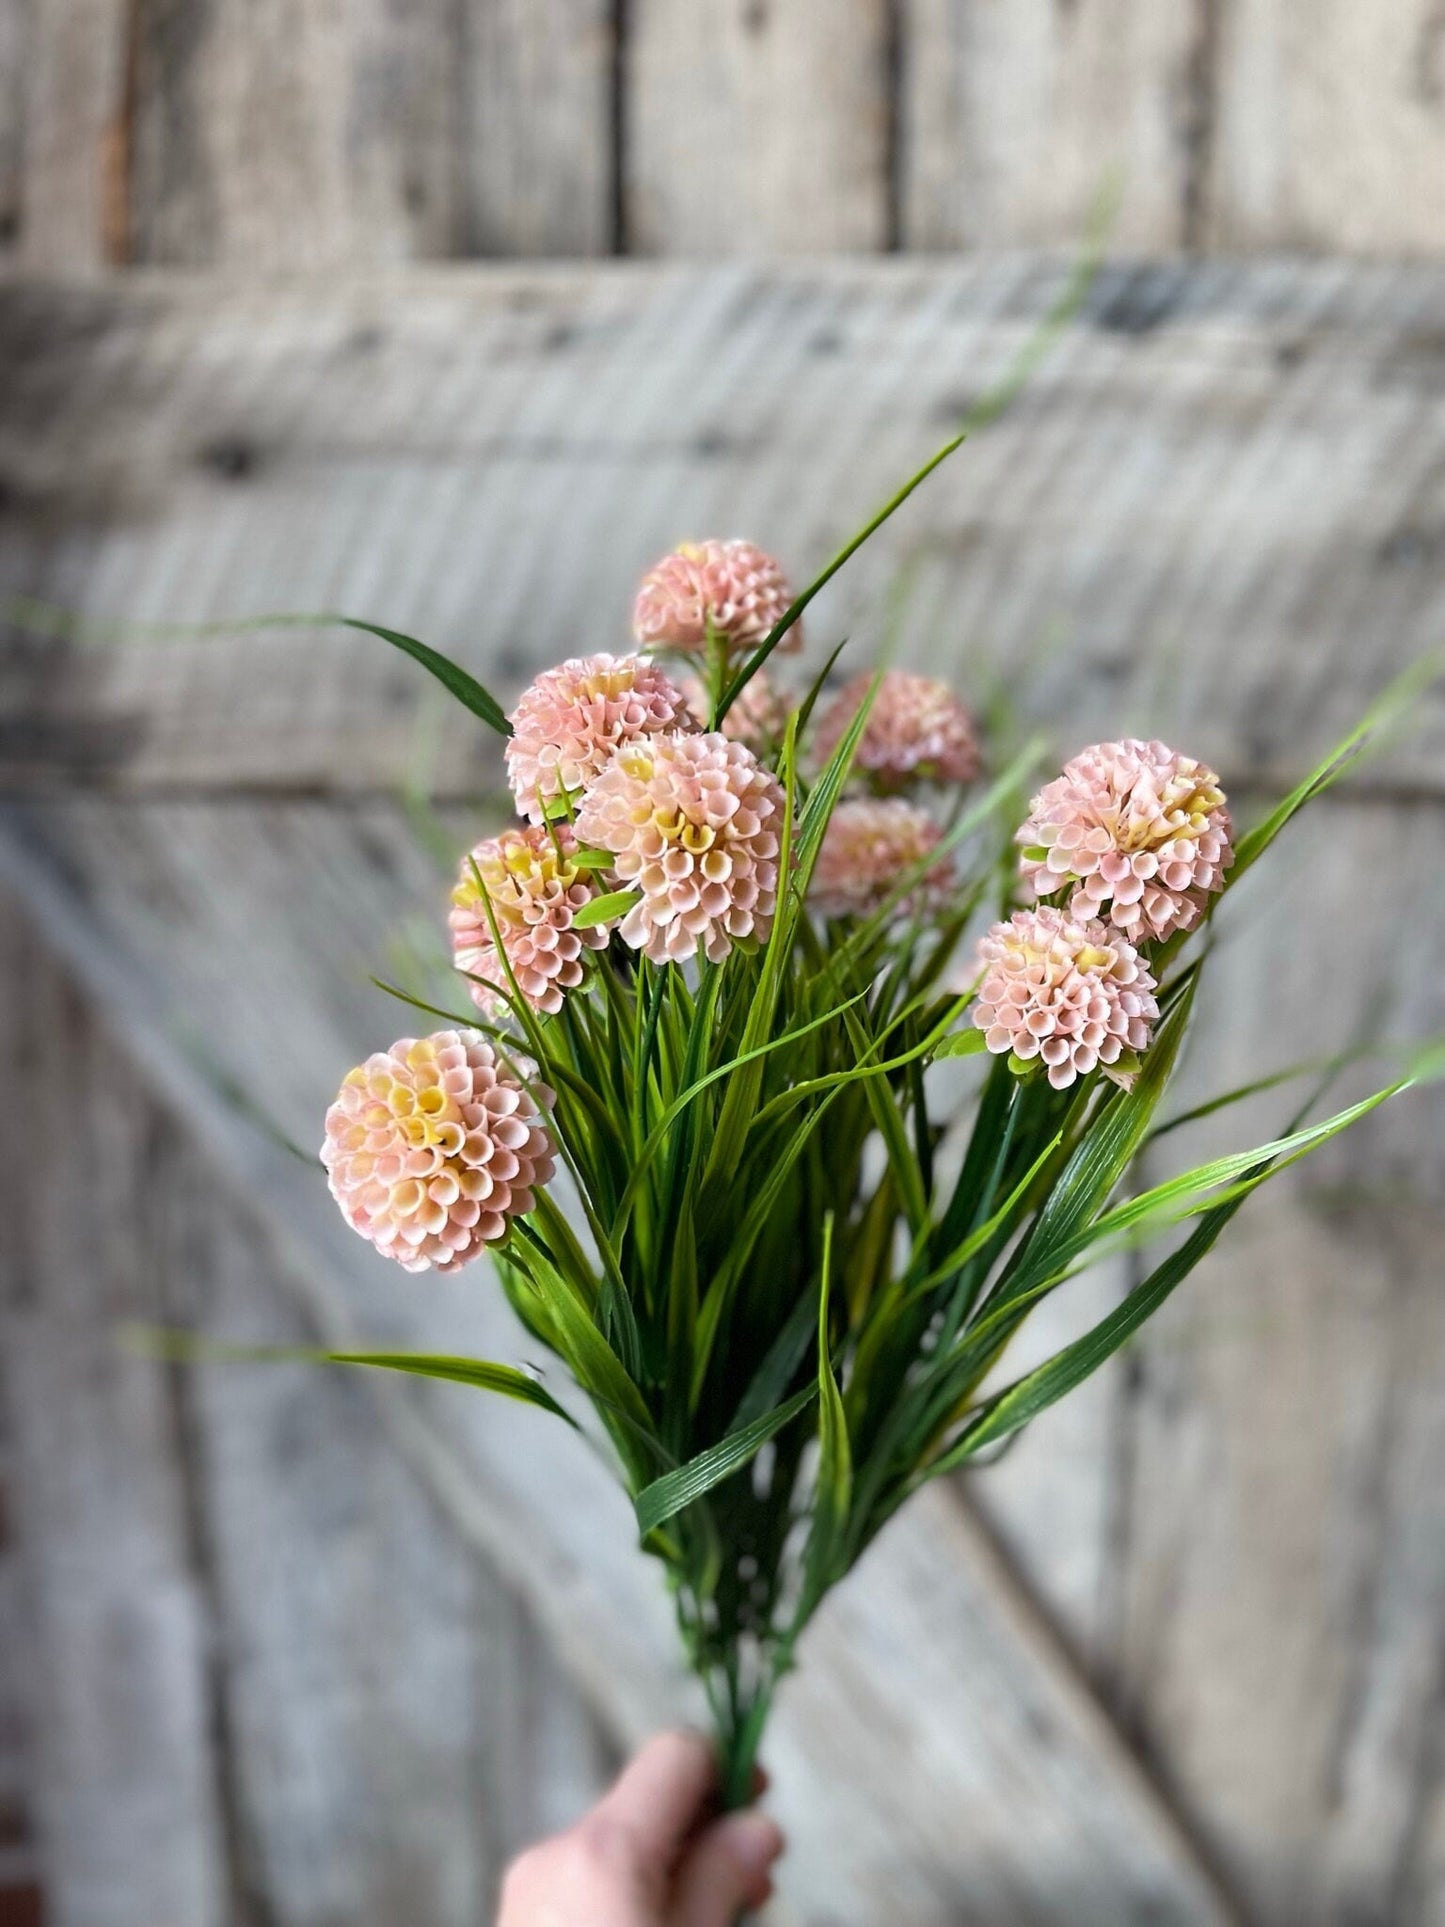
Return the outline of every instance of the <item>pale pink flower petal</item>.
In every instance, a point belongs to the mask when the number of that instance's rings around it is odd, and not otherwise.
[[[1158,1014],[1155,979],[1132,945],[1097,920],[1078,922],[1054,906],[1016,912],[1010,920],[994,924],[978,945],[977,970],[982,975],[971,1020],[984,1034],[989,1051],[1042,1062],[1052,1086],[1063,1089],[1098,1067],[1126,1087],[1132,1080],[1138,1054],[1147,1049]]]
[[[1028,818],[1017,833],[1021,876],[1039,899],[1067,890],[1069,912],[1077,918],[1102,918],[1137,944],[1192,929],[1202,918],[1210,895],[1221,890],[1233,858],[1231,818],[1217,776],[1206,766],[1155,741],[1128,739],[1087,748],[1033,799]]]
[[[494,1015],[507,1009],[506,999],[496,993],[508,989],[507,963],[520,991],[537,1010],[553,1014],[561,1008],[563,993],[582,982],[584,949],[605,947],[608,932],[602,927],[574,928],[574,916],[597,892],[573,860],[578,846],[569,825],[562,824],[511,829],[478,844],[462,864],[458,882],[451,895],[450,925],[456,968],[486,983],[469,982],[470,993],[480,1009]],[[506,961],[499,955],[488,913],[488,899]]]
[[[541,674],[521,697],[510,719],[514,731],[504,750],[508,775],[519,810],[537,824],[545,820],[548,805],[574,800],[605,765],[617,747],[638,737],[693,726],[685,696],[659,666],[642,656],[598,654],[569,660]]]
[[[808,893],[809,904],[823,916],[866,915],[877,909],[898,884],[901,876],[936,847],[943,832],[926,810],[902,798],[855,798],[836,803],[824,835]],[[953,865],[947,856],[925,873],[919,886],[898,906],[900,915],[940,905],[954,879]]]
[[[764,670],[759,670],[745,686],[722,720],[720,733],[743,743],[757,755],[766,756],[775,752],[783,738],[789,718],[796,706],[791,698],[775,687]],[[700,728],[706,728],[710,705],[707,688],[699,676],[688,674],[679,678],[679,685]]]
[[[918,779],[947,783],[968,783],[978,775],[981,761],[972,720],[965,706],[943,681],[898,670],[884,671],[855,756],[854,769],[871,777],[877,789],[897,790]],[[872,675],[862,674],[848,683],[819,720],[815,751],[820,762],[826,760],[851,725],[873,682]]]
[[[620,750],[584,796],[576,831],[586,845],[612,852],[619,886],[639,891],[639,900],[620,925],[622,939],[657,963],[688,960],[700,949],[712,962],[720,962],[737,943],[762,942],[769,934],[776,906],[784,798],[780,783],[745,746],[718,733],[676,734],[640,738]]]
[[[424,1039],[402,1039],[349,1073],[328,1112],[321,1156],[332,1194],[352,1228],[409,1271],[455,1270],[507,1235],[513,1217],[532,1209],[534,1190],[550,1181],[555,1167],[554,1144],[537,1103],[550,1104],[551,1093],[533,1084],[530,1092],[479,1032],[441,1031]]]
[[[705,650],[709,625],[731,650],[746,651],[760,644],[788,609],[793,598],[778,562],[748,540],[713,540],[683,544],[655,564],[642,579],[634,606],[634,634],[639,647],[697,652]],[[795,649],[801,644],[801,624],[794,624],[778,648]]]

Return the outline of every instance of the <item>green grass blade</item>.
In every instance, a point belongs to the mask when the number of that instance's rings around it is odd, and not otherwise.
[[[643,1538],[743,1466],[816,1396],[816,1387],[810,1385],[781,1405],[733,1431],[713,1447],[644,1487],[633,1503]]]

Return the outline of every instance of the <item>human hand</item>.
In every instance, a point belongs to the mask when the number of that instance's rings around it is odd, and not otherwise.
[[[743,1910],[761,1905],[772,1892],[770,1869],[783,1850],[783,1837],[773,1821],[753,1810],[715,1816],[716,1770],[711,1747],[698,1735],[678,1732],[655,1737],[636,1756],[604,1798],[568,1830],[529,1849],[510,1865],[504,1879],[497,1927],[732,1927]]]

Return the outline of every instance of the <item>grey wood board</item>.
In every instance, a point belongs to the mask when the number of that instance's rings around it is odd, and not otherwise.
[[[754,0],[699,5],[696,0],[634,0],[628,9],[622,113],[625,130],[624,233],[629,252],[693,257],[879,250],[889,242],[890,12],[883,0]]]
[[[190,1371],[126,1353],[122,1323],[216,1325],[269,1344],[315,1342],[303,1309],[274,1281],[281,1260],[184,1129],[164,1111],[26,923],[7,921],[7,1083],[33,1132],[6,1162],[5,1393],[15,1419],[16,1563],[29,1596],[35,1760],[23,1788],[41,1826],[46,1899],[61,1927],[260,1927],[273,1922],[472,1927],[488,1915],[504,1858],[600,1786],[610,1755],[535,1628],[408,1472],[359,1384],[297,1364],[253,1371]]]
[[[1067,1894],[1073,1920],[1111,1922],[1151,1905],[1164,1920],[1227,1919],[1229,1911],[1038,1615],[1031,1613],[966,1512],[937,1490],[904,1515],[819,1622],[802,1672],[789,1683],[770,1750],[794,1855],[785,1897],[811,1920],[1000,1923],[1057,1916]],[[196,1069],[198,1051],[304,1143],[342,1069],[399,1027],[409,1029],[364,982],[363,959],[418,944],[411,917],[439,888],[395,811],[379,805],[348,812],[318,805],[117,804],[97,801],[9,807],[5,848],[16,884],[119,1020],[147,1068],[295,1249],[284,1275],[303,1279],[316,1317],[376,1338],[505,1357],[530,1355],[485,1275],[403,1289],[345,1233],[315,1176],[267,1147]],[[624,1501],[577,1442],[533,1415],[440,1387],[387,1399],[412,1427],[405,1442],[467,1528],[498,1551],[508,1575],[612,1729],[628,1737],[691,1704],[677,1674],[658,1576],[635,1551]]]
[[[1111,237],[1116,246],[1163,252],[1190,241],[1193,204],[1200,194],[1197,120],[1208,108],[1208,77],[1197,72],[1208,10],[1184,0],[1099,0],[1088,6],[1059,6],[1055,0],[1016,0],[1004,7],[977,0],[904,0],[899,105],[901,231],[905,247],[936,250],[979,245],[1060,245],[1081,235],[1110,187],[1119,200]]]
[[[1204,243],[1234,250],[1259,245],[1392,255],[1439,256],[1445,234],[1445,18],[1429,0],[1373,0],[1365,7],[1348,0],[1227,0],[1216,11],[1215,70]]]
[[[468,0],[468,4],[354,5],[342,10],[298,0],[204,10],[153,0],[137,11],[129,110],[128,261],[313,272],[467,254],[605,253],[611,237],[611,28],[604,0]]]
[[[1019,255],[939,265],[849,264],[765,269],[470,270],[268,291],[142,278],[87,293],[10,286],[0,297],[10,383],[0,409],[0,581],[96,617],[151,622],[344,607],[447,647],[510,699],[530,673],[572,651],[627,644],[631,588],[648,560],[685,534],[745,532],[771,546],[804,581],[959,419],[1027,342],[1068,264]],[[1281,263],[1107,269],[1086,309],[1006,419],[960,451],[814,604],[812,659],[843,635],[860,664],[895,630],[904,659],[952,674],[979,700],[1003,685],[1027,720],[1068,718],[1068,738],[1157,730],[1215,759],[1234,783],[1280,784],[1345,730],[1392,671],[1439,644],[1445,608],[1443,274]],[[69,645],[13,635],[3,665],[0,774],[7,782],[79,778],[123,786],[389,788],[425,776],[448,791],[496,781],[497,743],[461,714],[438,714],[421,674],[369,638],[293,631]],[[1432,696],[1372,780],[1430,787],[1439,781],[1442,703]]]

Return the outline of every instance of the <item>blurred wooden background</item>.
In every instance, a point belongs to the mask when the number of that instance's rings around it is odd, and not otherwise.
[[[1437,254],[1445,244],[1445,16],[1436,0],[246,0],[0,0],[0,247],[32,269],[71,271],[129,263],[329,272],[439,258],[927,250],[983,245],[1073,244],[1104,169],[1117,165],[1128,186],[1116,240],[1131,251],[1305,249],[1387,256]]]
[[[1122,169],[1116,248],[1075,327],[1005,419],[966,450],[821,599],[813,634],[869,651],[897,620],[905,654],[981,695],[1000,681],[1064,749],[1107,732],[1160,730],[1217,761],[1245,813],[1266,807],[1395,670],[1445,639],[1445,266],[1445,8],[1412,0],[253,0],[0,0],[0,596],[38,595],[101,618],[204,620],[278,607],[348,609],[433,639],[509,695],[561,653],[620,640],[636,572],[684,533],[751,533],[805,577],[1006,369],[1057,292],[1099,182]],[[485,1277],[397,1289],[257,1116],[309,1146],[339,1073],[406,1023],[367,978],[435,972],[441,876],[417,817],[422,792],[458,845],[495,812],[496,759],[381,646],[335,631],[82,644],[7,630],[0,658],[0,1925],[18,1927],[474,1927],[507,1851],[579,1807],[625,1744],[684,1705],[656,1584],[595,1464],[535,1419],[446,1388],[368,1386],[301,1368],[177,1371],[118,1350],[115,1326],[135,1317],[283,1344],[347,1332],[515,1356],[520,1343]],[[837,1600],[787,1695],[771,1755],[794,1851],[779,1918],[824,1927],[1228,1922],[1240,1927],[1440,1927],[1445,1920],[1445,1111],[1435,1092],[1399,1104],[1251,1211],[1142,1341],[991,1471],[905,1515]],[[1445,707],[1435,697],[1357,782],[1319,808],[1235,901],[1189,1075],[1201,1093],[1377,1027],[1402,1038],[1445,1031]],[[1110,1303],[1119,1274],[1086,1280],[1041,1315],[1036,1350]],[[1200,1155],[1271,1128],[1266,1104],[1196,1135]],[[541,255],[567,261],[442,267],[443,257]],[[721,259],[904,251],[891,261]]]

